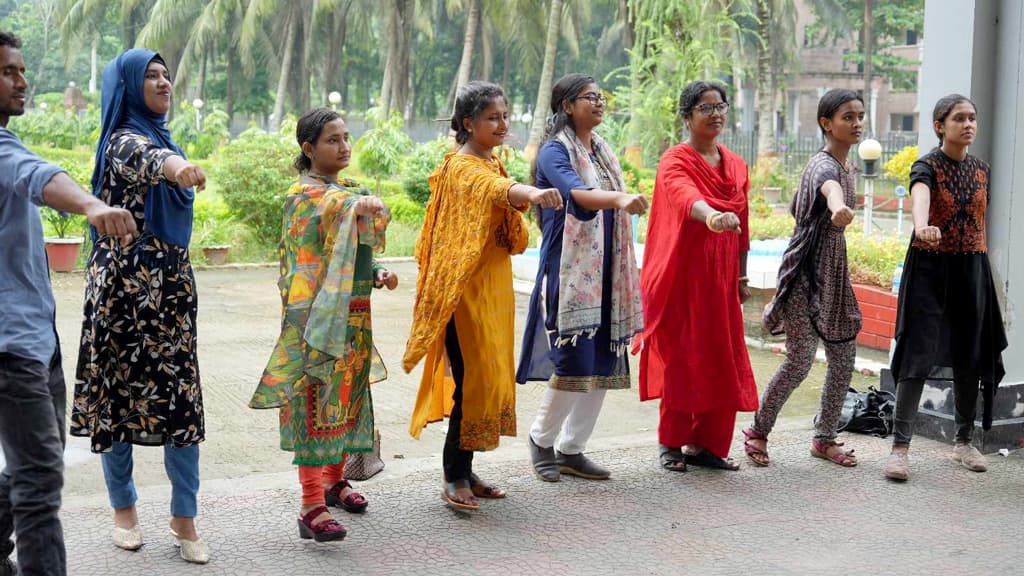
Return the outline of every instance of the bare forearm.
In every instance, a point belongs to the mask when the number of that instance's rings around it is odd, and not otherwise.
[[[845,195],[841,187],[836,183],[830,181],[826,183],[825,190],[828,208],[833,214],[845,207]]]
[[[618,207],[618,203],[624,194],[620,192],[597,189],[572,189],[570,193],[575,203],[584,209],[594,211],[608,209],[613,209]]]
[[[930,198],[930,190],[926,184],[919,182],[912,186],[911,195],[912,193],[912,213],[914,228],[919,229],[929,226]]]
[[[747,277],[747,269],[748,251],[742,251],[739,253],[740,275],[742,277]]]
[[[690,214],[691,219],[702,223],[707,221],[708,217],[718,211],[713,208],[703,200],[699,200],[693,204]]]
[[[43,198],[46,205],[61,212],[81,214],[86,214],[89,209],[104,204],[99,199],[86,192],[65,173],[57,173],[47,184],[43,190]]]
[[[509,203],[513,206],[522,207],[529,205],[530,201],[530,195],[535,189],[534,187],[518,183],[514,183],[510,188],[507,195]]]
[[[167,181],[176,183],[176,175],[180,169],[187,165],[188,163],[185,159],[177,155],[173,155],[166,158],[162,168],[162,173]]]

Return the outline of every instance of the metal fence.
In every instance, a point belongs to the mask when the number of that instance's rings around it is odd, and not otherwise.
[[[782,165],[787,172],[794,172],[802,170],[811,156],[821,149],[823,141],[820,135],[787,136],[776,139],[775,148],[777,155],[782,161]],[[749,166],[755,166],[757,155],[757,132],[730,132],[720,137],[719,141],[729,149],[743,157]],[[906,132],[891,132],[875,139],[882,145],[881,165],[905,147],[917,145],[917,134]]]

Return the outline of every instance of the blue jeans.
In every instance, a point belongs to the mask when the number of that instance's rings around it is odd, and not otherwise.
[[[197,514],[197,497],[199,486],[199,446],[177,447],[168,444],[164,446],[164,462],[166,473],[172,484],[172,493],[170,509],[172,516],[188,518],[194,518]],[[133,507],[137,500],[137,492],[132,478],[133,464],[133,444],[114,441],[111,451],[102,454],[102,464],[111,507],[118,509]]]
[[[48,366],[41,362],[18,357],[7,353],[0,353],[0,439],[7,465],[0,474],[0,559],[7,558],[13,550],[11,535],[16,531],[20,575],[24,576],[47,575],[66,575],[66,555],[62,527],[58,515],[63,484],[63,452],[65,441],[65,387],[59,351]]]

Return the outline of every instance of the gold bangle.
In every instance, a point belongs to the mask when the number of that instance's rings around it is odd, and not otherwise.
[[[722,213],[718,211],[714,211],[708,215],[705,222],[707,228],[713,232],[718,233],[721,231],[715,229],[712,224],[713,220],[717,217],[721,215]]]
[[[749,281],[749,277],[744,275],[739,277],[738,280],[741,283],[748,283]]]

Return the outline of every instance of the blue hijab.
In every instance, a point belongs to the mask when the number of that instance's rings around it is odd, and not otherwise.
[[[148,138],[155,146],[172,150],[184,159],[185,155],[173,140],[167,126],[166,115],[153,112],[144,102],[143,87],[146,71],[152,61],[165,62],[156,52],[146,49],[133,48],[125,51],[107,65],[102,76],[102,125],[91,182],[93,194],[99,197],[107,164],[107,151],[113,133],[122,128]],[[172,245],[187,247],[190,241],[192,226],[194,190],[161,181],[151,186],[145,199],[145,228],[156,237]],[[96,238],[96,230],[92,229],[93,237]]]

